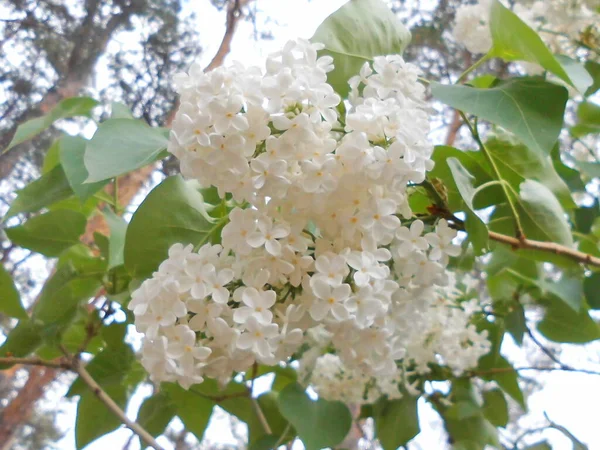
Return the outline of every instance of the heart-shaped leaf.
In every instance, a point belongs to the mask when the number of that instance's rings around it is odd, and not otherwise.
[[[341,96],[346,96],[349,91],[348,79],[358,74],[363,64],[380,55],[401,54],[411,39],[411,34],[382,0],[350,0],[328,17],[317,29],[311,40],[325,45],[325,50],[321,53],[333,56],[335,69],[328,74],[328,82]]]
[[[281,413],[296,429],[307,450],[318,450],[337,445],[345,438],[351,427],[352,417],[346,405],[341,402],[319,399],[315,401],[311,400],[299,384],[295,383],[289,385],[281,391],[278,397],[279,408]]]

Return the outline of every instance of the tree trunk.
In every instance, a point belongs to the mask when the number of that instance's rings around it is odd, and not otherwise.
[[[0,414],[0,450],[10,450],[13,446],[16,434],[22,424],[26,423],[32,415],[34,406],[44,393],[46,386],[55,379],[57,370],[53,368],[37,366],[30,368],[27,381],[18,394],[7,406]]]

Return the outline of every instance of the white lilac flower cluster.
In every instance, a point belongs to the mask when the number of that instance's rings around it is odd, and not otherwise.
[[[591,33],[598,36],[599,31],[600,15],[594,8],[589,0],[521,0],[514,4],[513,10],[522,20],[539,33],[544,41],[554,53],[567,54],[574,57],[577,47],[574,43],[581,40],[582,33]],[[475,4],[466,4],[459,7],[456,13],[453,34],[455,40],[471,52],[479,54],[488,52],[492,45],[492,41],[489,23],[492,0],[480,0]],[[539,66],[525,63],[524,68],[529,72],[539,70]]]
[[[403,344],[406,349],[406,354],[396,371],[375,376],[356,367],[348,366],[336,355],[326,352],[330,346],[331,335],[322,329],[315,340],[315,331],[307,338],[312,346],[310,350],[304,353],[300,361],[299,378],[310,385],[320,397],[330,400],[337,400],[352,404],[372,403],[383,395],[393,399],[403,396],[397,386],[402,385],[404,391],[414,395],[419,395],[418,378],[410,379],[412,375],[427,374],[431,369],[431,364],[441,365],[449,368],[457,375],[477,365],[477,360],[491,349],[486,333],[478,333],[476,327],[471,323],[473,314],[482,312],[476,300],[462,300],[470,290],[469,275],[464,275],[462,282],[466,284],[462,290],[458,288],[455,278],[451,275],[448,286],[436,288],[436,295],[425,299],[418,297],[408,300],[405,306],[405,323],[402,329]]]
[[[317,57],[318,45],[301,40],[288,43],[283,50],[268,57],[265,70],[237,65],[204,73],[196,65],[175,80],[182,102],[174,122],[169,150],[180,159],[182,173],[206,186],[214,185],[222,198],[235,205],[221,234],[221,245],[205,245],[195,252],[191,246],[174,245],[156,273],[133,294],[129,307],[134,311],[137,329],[145,334],[142,363],[156,381],[177,381],[184,387],[201,382],[205,375],[225,382],[236,372],[246,371],[256,362],[269,365],[284,361],[300,348],[308,331],[323,327],[343,364],[372,376],[394,376],[398,361],[406,357],[414,319],[427,314],[431,298],[436,298],[436,288],[449,282],[446,267],[450,256],[459,255],[459,247],[452,243],[456,233],[443,219],[429,231],[419,219],[402,227],[400,217],[412,221],[406,186],[424,181],[426,171],[432,169],[432,146],[428,142],[429,120],[417,69],[399,56],[377,57],[350,80],[349,100],[345,105],[327,82],[327,73],[334,68],[330,57]],[[446,361],[460,368],[482,352],[472,339]],[[445,333],[465,333],[462,327]]]

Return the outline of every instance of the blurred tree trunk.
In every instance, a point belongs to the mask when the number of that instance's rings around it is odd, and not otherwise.
[[[52,368],[35,366],[30,368],[27,381],[18,394],[0,414],[0,450],[12,450],[15,437],[20,426],[28,421],[33,413],[33,409],[37,401],[43,396],[46,386],[54,380],[58,370]]]

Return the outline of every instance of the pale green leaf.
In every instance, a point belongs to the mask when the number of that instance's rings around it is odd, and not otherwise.
[[[402,54],[411,39],[410,33],[397,17],[382,0],[350,0],[328,17],[317,29],[310,41],[325,44],[325,49],[320,53],[332,56],[334,60],[335,69],[328,74],[328,83],[344,98],[349,92],[348,81],[350,77],[357,75],[365,62],[370,61],[376,56],[385,55]]]

